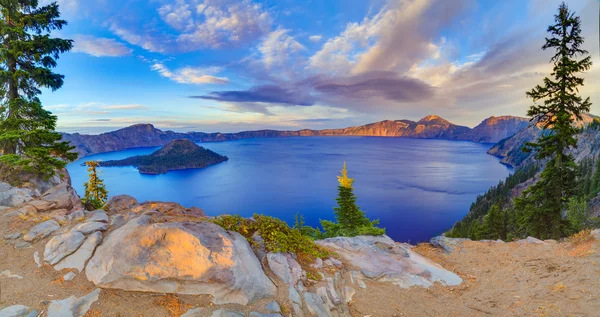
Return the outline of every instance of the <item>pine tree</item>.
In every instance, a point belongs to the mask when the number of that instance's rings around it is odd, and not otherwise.
[[[490,209],[484,219],[483,225],[485,233],[485,238],[488,239],[496,240],[498,239],[505,240],[507,236],[507,224],[506,215],[503,211],[500,203],[495,203]]]
[[[345,162],[341,174],[342,175],[337,177],[339,185],[338,188],[338,198],[335,198],[339,206],[334,208],[335,212],[336,223],[323,220],[321,223],[324,229],[326,237],[345,236],[370,235],[380,235],[385,233],[385,229],[377,228],[378,220],[372,221],[367,218],[365,214],[356,204],[357,197],[354,195],[353,188],[354,179],[349,178]]]
[[[85,191],[85,195],[82,202],[87,210],[93,210],[101,208],[105,203],[107,199],[107,191],[102,179],[99,178],[97,168],[100,164],[96,161],[88,161],[85,163],[88,168],[88,175],[89,179],[88,182],[84,183]]]
[[[580,19],[562,3],[555,18],[555,24],[548,27],[550,35],[542,49],[554,49],[557,53],[550,59],[554,66],[551,78],[545,77],[543,86],[538,85],[526,94],[535,102],[528,111],[528,116],[550,132],[541,137],[534,143],[528,143],[525,151],[536,150],[536,158],[540,160],[548,160],[540,180],[523,193],[516,203],[516,207],[522,210],[525,217],[524,221],[528,233],[542,239],[551,238],[558,238],[568,233],[568,222],[561,217],[566,204],[573,195],[576,187],[576,164],[572,156],[567,153],[569,149],[578,146],[575,137],[577,130],[572,123],[576,119],[582,119],[581,114],[589,112],[591,104],[589,97],[584,99],[578,95],[578,87],[584,85],[584,79],[576,74],[588,70],[592,63],[589,55],[580,60],[576,59],[589,53],[582,49],[583,39],[581,35]],[[536,104],[540,100],[543,104]]]
[[[69,151],[73,149],[67,142],[61,142],[62,136],[55,131],[57,118],[48,111],[44,110],[38,97],[41,92],[40,88],[48,88],[54,91],[62,86],[64,76],[52,72],[51,68],[55,67],[59,54],[68,51],[72,48],[72,41],[63,39],[50,37],[49,33],[55,30],[59,30],[68,23],[61,19],[57,3],[38,8],[38,0],[0,0],[0,30],[2,45],[0,52],[0,91],[1,95],[0,108],[0,155],[0,162],[18,170],[32,171],[48,177],[54,174],[55,169],[64,167],[67,161],[71,161],[77,158],[77,154]]]

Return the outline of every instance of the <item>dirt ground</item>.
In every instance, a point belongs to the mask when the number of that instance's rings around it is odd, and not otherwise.
[[[575,245],[569,242],[543,245],[508,243],[467,242],[453,254],[444,254],[427,244],[418,245],[414,250],[435,261],[464,278],[464,283],[456,287],[443,287],[439,285],[429,289],[415,287],[403,289],[393,285],[367,281],[367,289],[358,289],[350,308],[353,316],[389,317],[394,316],[600,316],[600,242],[592,240]],[[37,309],[44,316],[50,301],[71,296],[81,297],[96,289],[94,285],[86,280],[85,274],[78,274],[73,281],[63,281],[61,277],[69,271],[56,272],[50,265],[38,268],[34,261],[33,255],[36,250],[42,255],[46,239],[34,243],[32,248],[17,250],[1,237],[8,233],[25,230],[34,225],[31,221],[0,216],[0,272],[7,270],[23,279],[0,276],[0,307],[21,304]],[[156,316],[178,316],[189,308],[202,307],[211,307],[209,296],[168,296],[157,294],[111,290],[102,290],[99,300],[94,303],[86,316],[119,316],[123,317]],[[248,312],[253,311],[264,311],[264,306],[271,300],[265,300],[250,307],[231,305],[218,307]],[[279,303],[283,303],[284,294],[280,294]]]

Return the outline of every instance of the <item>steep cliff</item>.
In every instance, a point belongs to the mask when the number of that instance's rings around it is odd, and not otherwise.
[[[478,142],[496,142],[503,137],[510,136],[516,133],[525,126],[526,119],[508,116],[488,118],[474,129],[464,126],[456,125],[438,116],[430,115],[416,122],[409,120],[387,120],[360,126],[337,129],[285,131],[269,130],[246,131],[235,133],[213,133],[193,132],[181,133],[170,131],[162,131],[149,124],[139,124],[118,130],[97,135],[63,134],[63,139],[70,142],[81,156],[104,152],[115,151],[137,147],[161,146],[176,139],[187,139],[197,142],[217,142],[242,139],[257,138],[314,136],[375,136],[421,138],[428,138],[471,141]]]

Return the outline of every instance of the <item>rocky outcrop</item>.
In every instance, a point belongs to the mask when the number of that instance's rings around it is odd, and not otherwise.
[[[344,261],[361,270],[362,274],[369,278],[394,284],[404,288],[414,286],[430,287],[436,282],[445,285],[457,285],[463,282],[461,278],[437,264],[412,251],[409,245],[396,243],[387,236],[362,236],[353,238],[343,237],[333,238],[317,241],[319,245],[326,247],[336,252]]]
[[[228,232],[211,222],[177,222],[153,223],[150,215],[144,215],[131,220],[127,224],[111,233],[104,242],[96,251],[86,268],[86,277],[100,287],[138,291],[185,294],[211,294],[215,304],[235,303],[244,305],[256,300],[275,295],[276,288],[263,272],[260,264],[245,238],[235,232]]]
[[[445,253],[451,253],[465,241],[470,241],[470,239],[458,238],[451,238],[443,236],[437,236],[430,239],[430,243],[435,247],[441,248]]]
[[[51,301],[48,310],[47,317],[81,317],[85,316],[88,311],[93,303],[98,300],[101,289],[96,289],[90,293],[80,298],[74,296],[61,300],[55,300]]]
[[[425,117],[418,121],[404,120],[389,120],[358,126],[336,129],[285,131],[267,130],[247,131],[235,133],[211,133],[195,132],[181,133],[170,131],[162,131],[149,124],[139,124],[118,130],[97,135],[63,134],[63,139],[76,147],[76,151],[82,156],[104,152],[115,151],[138,147],[162,146],[174,140],[181,139],[186,139],[196,142],[217,142],[253,138],[296,137],[307,136],[376,136],[422,138],[431,138],[457,140],[464,140],[478,142],[496,142],[503,138],[509,137],[525,127],[523,118],[509,116],[493,117],[487,119],[473,129],[463,126],[453,124],[438,116],[432,115]]]

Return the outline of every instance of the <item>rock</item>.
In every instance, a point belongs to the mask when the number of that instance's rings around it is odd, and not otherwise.
[[[110,226],[114,228],[116,228],[120,227],[126,223],[126,219],[124,215],[118,214],[120,215],[117,215],[110,217]]]
[[[316,269],[320,269],[323,268],[323,262],[321,258],[317,258],[315,261],[315,263],[311,265],[312,267]]]
[[[98,210],[92,211],[87,213],[84,222],[101,222],[108,223],[109,219],[109,218],[105,211],[104,211],[100,209]]]
[[[68,281],[72,280],[76,275],[74,272],[70,272],[68,273],[63,276],[63,280]]]
[[[339,268],[341,268],[343,266],[342,262],[334,258],[331,258],[329,259],[333,265]]]
[[[27,203],[28,205],[33,206],[38,212],[49,211],[47,210],[55,209],[57,203],[43,200],[32,200]]]
[[[220,310],[216,310],[212,313],[211,317],[246,317],[245,314],[241,313],[226,309],[218,309]]]
[[[187,294],[209,294],[213,296],[213,303],[218,304],[234,303],[244,305],[255,300],[276,295],[276,288],[262,270],[261,265],[244,237],[234,232],[228,232],[212,222],[150,222],[151,216],[144,215],[133,219],[123,226],[110,233],[98,248],[86,267],[86,277],[100,287],[149,292]]]
[[[56,203],[54,208],[61,209],[72,210],[83,209],[80,199],[75,191],[68,182],[62,182],[56,186],[51,188],[43,194],[42,199],[46,201]]]
[[[458,238],[450,238],[443,236],[437,236],[430,239],[430,243],[435,247],[441,248],[445,253],[452,253],[456,247],[465,241],[471,241],[470,239]]]
[[[98,244],[102,241],[102,234],[99,232],[95,232],[89,236],[77,251],[65,258],[57,264],[54,268],[58,271],[64,269],[76,269],[80,272],[82,272],[84,268],[86,263],[91,257]]]
[[[290,285],[295,286],[298,281],[305,276],[305,272],[303,271],[301,267],[291,254],[287,253],[270,253],[266,255],[269,267],[274,274],[284,283]]]
[[[40,313],[38,311],[34,310],[33,310],[26,315],[23,317],[36,317],[40,316]]]
[[[331,260],[329,259],[328,259],[324,261],[324,265],[329,266],[333,266],[333,264]]]
[[[256,312],[252,312],[248,315],[251,317],[283,317],[282,315],[278,313],[268,314],[264,314]]]
[[[347,303],[347,304],[351,302],[353,297],[356,292],[352,287],[346,286],[345,285],[343,294],[345,303]]]
[[[336,305],[341,303],[341,300],[335,288],[333,279],[331,278],[326,278],[327,283],[327,287],[326,289],[330,299]]]
[[[42,239],[48,236],[52,233],[61,228],[57,221],[51,219],[43,222],[31,228],[29,232],[23,236],[23,241],[31,242],[38,239]]]
[[[180,316],[183,317],[203,317],[208,316],[208,313],[206,308],[200,307],[202,308],[198,308],[190,309],[185,313],[182,315]]]
[[[591,235],[596,239],[599,239],[600,241],[600,229],[596,229],[591,231]]]
[[[29,307],[21,305],[12,305],[14,306],[9,306],[2,309],[0,309],[0,317],[22,317],[27,315],[30,309]]]
[[[134,198],[130,196],[126,195],[118,195],[110,198],[103,208],[107,211],[112,214],[117,213],[121,213],[130,209],[138,205],[138,201]]]
[[[81,232],[72,230],[67,233],[55,236],[46,244],[44,252],[44,261],[52,265],[57,263],[64,258],[69,255],[76,251],[81,245],[84,241],[85,237]]]
[[[521,244],[547,244],[547,243],[543,241],[533,237],[530,236],[525,239],[520,240],[516,241]]]
[[[415,286],[430,287],[437,281],[444,285],[459,285],[463,280],[455,274],[414,252],[407,245],[397,244],[387,236],[360,236],[358,237],[339,237],[316,241],[318,245],[326,247],[335,252],[345,261],[351,265],[361,269],[366,276],[383,282],[389,282],[404,288]]]
[[[8,278],[11,278],[22,279],[23,277],[12,273],[10,270],[4,270],[4,271],[0,273],[0,276],[4,276]]]
[[[187,208],[180,205],[176,203],[171,202],[167,202],[149,201],[150,202],[145,202],[140,205],[133,207],[131,211],[138,214],[142,214],[146,212],[157,212],[164,215],[175,216],[183,215],[201,217],[205,217],[204,211],[200,209],[195,207]]]
[[[19,216],[23,215],[26,216],[33,217],[37,216],[37,211],[34,206],[26,205],[21,207],[14,209],[14,212],[18,213],[15,215]]]
[[[31,243],[24,241],[19,241],[15,243],[15,249],[23,249],[30,248],[32,247]]]
[[[306,303],[306,307],[313,316],[322,317],[333,317],[329,309],[325,305],[322,300],[321,297],[316,294],[309,292],[304,292],[304,299]]]
[[[48,317],[81,317],[85,315],[95,301],[97,301],[100,293],[100,289],[98,288],[92,292],[80,298],[77,298],[74,296],[61,300],[52,300],[48,308]]]
[[[35,194],[32,190],[24,188],[13,187],[6,183],[0,181],[0,206],[13,207],[20,206],[32,200]]]
[[[288,296],[291,302],[296,303],[301,307],[302,307],[302,300],[299,293],[298,292],[293,286],[289,286],[288,291]]]
[[[67,215],[67,219],[70,220],[79,220],[84,218],[85,216],[85,214],[83,210],[76,210]]]
[[[14,240],[20,238],[22,234],[21,232],[14,232],[16,233],[8,234],[4,235],[4,239],[7,240]]]
[[[266,309],[271,312],[281,312],[281,309],[279,305],[276,301],[273,301],[265,306]]]
[[[296,317],[304,317],[304,314],[300,305],[296,303],[292,303],[292,308],[294,311]]]
[[[39,255],[39,251],[35,251],[33,255],[34,259],[35,262],[38,268],[41,268],[42,266]]]
[[[108,225],[107,223],[97,222],[85,222],[77,225],[72,228],[72,230],[75,230],[80,232],[86,235],[93,232],[100,231],[104,231],[108,229]]]

